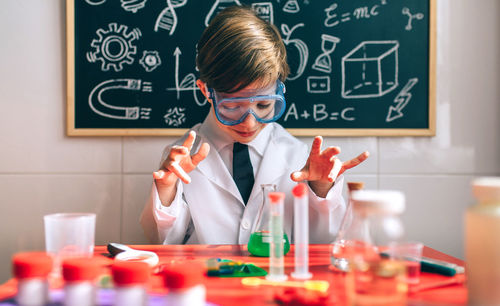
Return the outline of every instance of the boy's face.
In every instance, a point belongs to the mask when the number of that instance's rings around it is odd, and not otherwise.
[[[240,123],[236,125],[226,125],[222,123],[216,118],[215,119],[218,128],[225,133],[231,137],[234,141],[242,143],[247,143],[251,141],[256,138],[259,133],[264,129],[267,124],[257,121],[253,115],[248,114],[244,120]],[[230,94],[224,94],[225,98],[238,97],[245,97],[252,96],[259,87],[253,84],[237,92]],[[207,99],[212,105],[212,107],[210,111],[212,116],[216,117],[214,109],[213,102],[208,98],[209,94],[206,86],[201,80],[197,80],[197,84],[200,89]]]

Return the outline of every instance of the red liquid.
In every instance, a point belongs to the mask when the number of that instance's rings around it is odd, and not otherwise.
[[[411,261],[405,261],[406,271],[406,277],[407,283],[412,284],[416,284],[419,282],[420,270],[420,264],[419,262]]]

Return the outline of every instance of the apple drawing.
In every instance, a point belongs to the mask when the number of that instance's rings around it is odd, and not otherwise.
[[[299,27],[304,26],[304,23],[299,23],[290,29],[287,24],[281,24],[281,30],[284,36],[283,41],[286,47],[288,55],[290,68],[290,74],[287,79],[290,80],[294,80],[300,77],[303,73],[307,64],[309,53],[307,45],[303,41],[299,39],[290,39],[292,32]],[[296,62],[291,62],[290,59],[295,59],[297,58],[299,59],[298,63]],[[294,56],[297,54],[298,52],[298,56]]]

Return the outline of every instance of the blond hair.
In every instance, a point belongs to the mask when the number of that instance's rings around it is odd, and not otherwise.
[[[250,7],[232,6],[220,12],[210,23],[203,33],[197,45],[198,52],[196,61],[201,80],[216,91],[229,93],[238,91],[255,82],[265,86],[270,84],[278,79],[284,81],[289,73],[289,68],[286,58],[286,50],[278,30],[275,26],[258,17]]]

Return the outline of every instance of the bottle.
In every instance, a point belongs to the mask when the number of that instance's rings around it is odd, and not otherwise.
[[[185,263],[183,264],[174,264],[165,266],[162,272],[165,286],[169,291],[166,296],[166,305],[187,306],[202,306],[206,305],[206,289],[203,283],[204,279],[204,273],[205,267],[195,263]]]
[[[99,273],[100,266],[93,260],[89,258],[71,258],[63,261],[62,270],[63,278],[65,282],[63,304],[69,306],[92,306],[96,304],[96,294],[95,281]]]
[[[350,225],[352,221],[353,214],[352,210],[351,197],[352,192],[356,190],[362,190],[364,186],[364,182],[347,182],[348,190],[348,200],[345,214],[341,222],[338,233],[336,238],[332,244],[331,254],[331,258],[332,270],[336,271],[341,270],[339,271],[347,272],[349,268],[348,265],[348,260],[344,256],[344,250],[345,232]]]
[[[25,306],[37,306],[46,305],[49,301],[49,283],[47,278],[51,271],[53,266],[53,261],[50,256],[43,252],[24,252],[15,254],[12,259],[13,267],[13,273],[17,280],[17,294],[15,299],[18,305]]]
[[[475,179],[472,183],[473,194],[479,203],[468,208],[465,214],[465,254],[467,266],[466,272],[467,278],[468,297],[470,305],[500,305],[500,292],[498,288],[500,280],[500,177],[484,177]]]
[[[247,248],[250,253],[255,256],[266,257],[270,257],[270,242],[271,240],[269,228],[269,214],[270,210],[268,194],[276,191],[276,185],[272,184],[261,184],[263,198],[257,214],[257,220],[250,236]],[[287,234],[283,231],[284,247],[284,256],[290,251],[290,243]]]
[[[353,210],[353,218],[351,223],[345,231],[345,241],[344,256],[348,259],[349,271],[347,278],[347,287],[348,297],[351,303],[357,305],[405,305],[407,292],[406,273],[404,262],[395,256],[381,256],[381,252],[387,250],[387,254],[395,254],[390,251],[390,247],[401,241],[404,235],[404,228],[399,216],[403,213],[405,206],[403,193],[396,191],[370,190],[358,190],[351,193],[351,202]]]
[[[114,283],[116,288],[115,293],[114,305],[119,306],[144,306],[148,304],[148,295],[146,290],[146,286],[149,281],[151,272],[148,264],[144,262],[120,261],[115,261],[113,264],[111,269]]]

